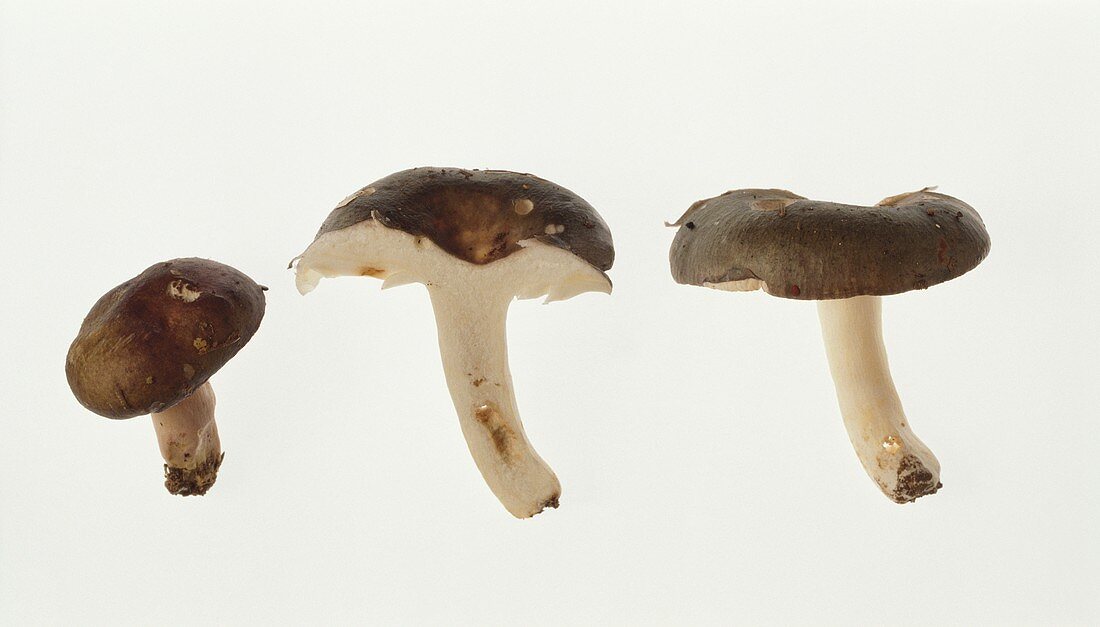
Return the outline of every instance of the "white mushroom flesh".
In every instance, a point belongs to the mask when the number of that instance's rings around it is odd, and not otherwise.
[[[715,283],[709,282],[705,282],[701,285],[707,288],[724,291],[739,292],[754,291],[760,289],[766,291],[766,285],[763,281],[753,278],[729,281]]]
[[[376,220],[366,220],[353,226],[321,235],[303,254],[296,265],[296,284],[302,295],[314,289],[322,278],[366,275],[384,279],[383,289],[413,282],[426,284],[436,316],[439,344],[447,383],[469,449],[488,486],[510,513],[521,518],[531,517],[547,507],[556,507],[561,488],[556,476],[529,443],[519,417],[507,360],[506,317],[511,299],[546,297],[546,302],[566,299],[588,291],[610,293],[611,287],[605,275],[570,252],[532,239],[520,242],[521,249],[496,261],[481,266],[456,258],[428,238],[385,227]]]

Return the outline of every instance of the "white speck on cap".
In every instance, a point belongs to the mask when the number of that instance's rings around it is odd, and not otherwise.
[[[193,290],[190,285],[181,280],[176,280],[169,283],[166,293],[171,297],[188,303],[193,302],[201,296],[201,292]]]
[[[360,196],[368,196],[373,194],[376,190],[372,187],[367,187],[357,191],[343,199],[335,208],[340,208],[348,204]]]
[[[532,201],[528,199],[521,199],[514,201],[514,209],[517,214],[522,215],[527,215],[534,209],[534,205]]]

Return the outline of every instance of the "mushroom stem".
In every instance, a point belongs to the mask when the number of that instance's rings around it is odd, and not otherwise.
[[[526,436],[519,416],[507,360],[506,319],[512,292],[501,292],[496,286],[481,290],[468,283],[450,287],[433,284],[428,286],[436,318],[442,362],[448,386],[468,447],[486,483],[508,511],[518,518],[531,517],[548,507],[557,507],[561,489],[557,477],[532,447]]]
[[[216,401],[210,382],[206,382],[182,401],[164,411],[151,414],[161,453],[164,460],[165,486],[170,493],[183,496],[204,495],[215,482],[224,455],[221,450],[214,412]]]
[[[935,492],[943,485],[939,482],[940,464],[933,454],[910,429],[891,376],[881,329],[881,298],[877,296],[860,296],[846,299],[818,301],[818,309],[826,351],[841,411],[850,439],[865,470],[888,497],[898,503],[906,503]]]

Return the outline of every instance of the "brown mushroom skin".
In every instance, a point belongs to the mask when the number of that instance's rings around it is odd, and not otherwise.
[[[607,271],[613,265],[614,253],[610,230],[591,205],[568,189],[530,174],[493,170],[468,170],[456,168],[419,167],[392,174],[366,186],[334,210],[323,223],[317,236],[375,218],[384,226],[427,238],[457,258],[476,264],[486,264],[503,258],[520,249],[519,241],[532,239],[570,251],[601,271]]]
[[[679,283],[703,285],[758,278],[765,283],[764,289],[774,296],[807,300],[840,299],[863,295],[889,295],[927,287],[953,279],[976,267],[990,251],[990,239],[979,214],[962,200],[926,190],[890,197],[874,208],[811,200],[781,189],[743,189],[697,202],[672,226],[680,226],[669,253],[673,278]]]
[[[106,293],[91,309],[70,348],[66,362],[66,377],[76,398],[86,408],[107,418],[122,419],[163,411],[187,397],[239,351],[257,331],[265,309],[264,289],[238,270],[211,260],[187,258],[158,263]]]

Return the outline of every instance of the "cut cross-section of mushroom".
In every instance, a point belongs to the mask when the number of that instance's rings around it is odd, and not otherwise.
[[[236,354],[257,331],[265,310],[264,288],[236,269],[211,260],[188,258],[159,263],[108,292],[91,308],[67,354],[66,373],[72,391],[82,405],[99,415],[120,420],[150,413],[164,461],[165,485],[170,493],[184,496],[205,494],[216,480],[223,457],[214,416],[215,397],[208,379]]]
[[[762,290],[774,296],[817,301],[826,351],[847,431],[863,467],[888,497],[903,504],[940,489],[940,463],[909,427],[889,370],[881,329],[881,296],[925,288],[954,278],[976,267],[988,253],[991,242],[978,212],[962,201],[927,189],[888,198],[871,208],[810,200],[781,189],[744,189],[694,203],[674,225],[679,227],[670,252],[670,265],[676,282],[732,291]]]
[[[323,277],[368,276],[383,279],[383,289],[412,282],[426,285],[435,313],[441,355],[447,383],[469,449],[488,486],[510,513],[523,519],[550,507],[557,507],[561,489],[557,477],[531,446],[520,420],[507,361],[506,314],[512,299],[546,296],[547,302],[566,299],[588,291],[610,293],[612,284],[605,273],[612,265],[614,253],[609,228],[587,202],[565,188],[526,173],[418,167],[385,177],[347,198],[330,214],[312,243],[296,261],[296,283],[301,294],[309,293]]]

